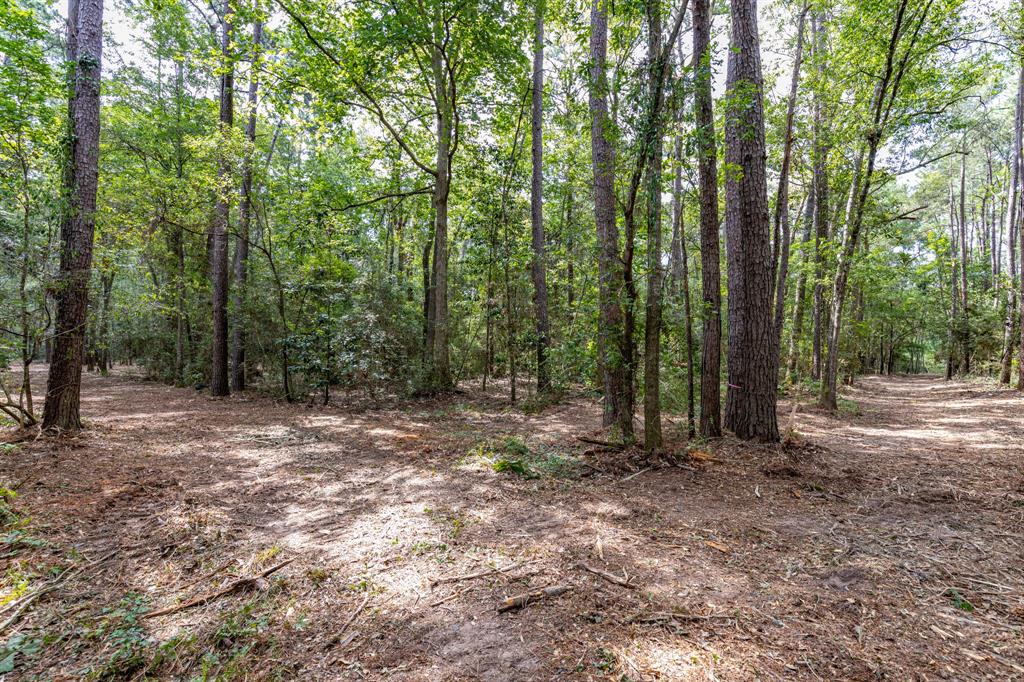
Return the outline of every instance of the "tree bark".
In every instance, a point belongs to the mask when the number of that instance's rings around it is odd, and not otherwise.
[[[548,297],[546,278],[546,252],[543,219],[543,108],[544,70],[544,18],[545,0],[537,0],[535,12],[535,25],[533,67],[532,108],[532,174],[531,197],[532,245],[533,252],[532,271],[536,327],[537,392],[543,394],[550,390],[550,377],[547,358],[549,339]]]
[[[660,401],[660,347],[662,314],[661,295],[663,276],[661,234],[662,230],[661,177],[662,155],[662,117],[660,111],[655,111],[650,123],[651,131],[644,131],[650,139],[647,166],[647,257],[648,282],[645,309],[644,402],[644,449],[649,454],[654,453],[662,444]],[[661,25],[660,0],[647,0],[646,9],[648,28],[648,95],[651,107],[655,107],[660,94],[661,68]]]
[[[248,97],[248,114],[245,133],[248,144],[243,162],[239,214],[239,229],[236,241],[234,259],[234,305],[235,315],[232,344],[232,390],[243,391],[246,387],[246,317],[244,308],[246,302],[253,178],[252,157],[255,151],[258,93],[257,63],[262,39],[262,22],[256,20],[253,25],[253,56],[250,74]]]
[[[814,253],[815,257],[812,319],[813,331],[811,378],[817,380],[821,379],[825,315],[824,280],[825,276],[824,250],[830,235],[829,219],[829,194],[827,161],[828,151],[825,140],[823,107],[821,90],[824,86],[825,62],[825,34],[822,17],[816,12],[812,17],[812,27],[814,51],[818,81],[815,85],[813,100],[813,161],[814,187],[816,192],[814,221],[815,227]]]
[[[212,344],[212,361],[210,385],[211,394],[215,396],[229,396],[228,333],[228,300],[229,286],[228,237],[230,214],[230,203],[229,188],[231,181],[231,167],[228,144],[233,124],[234,79],[231,46],[233,25],[229,0],[224,0],[221,12],[221,51],[223,73],[220,78],[220,137],[218,155],[218,177],[217,197],[211,243],[212,310],[213,317]]]
[[[728,386],[726,400],[726,426],[740,438],[771,442],[779,440],[776,404],[778,354],[774,337],[771,298],[773,277],[766,184],[766,155],[763,110],[763,85],[758,33],[756,0],[731,0],[732,20],[727,78],[727,97],[730,103],[725,112],[726,161],[730,169],[726,177],[726,236],[729,300]]]
[[[1000,372],[1000,383],[1009,385],[1014,351],[1013,339],[1018,315],[1016,301],[1016,232],[1019,222],[1018,214],[1022,163],[1022,146],[1024,146],[1024,60],[1018,67],[1018,83],[1016,99],[1013,140],[1014,148],[1010,156],[1011,169],[1007,211],[1009,264],[1010,281],[1006,297],[1006,314]]]
[[[968,229],[966,217],[966,149],[961,155],[959,211],[960,249],[961,311],[960,331],[961,345],[960,372],[965,375],[970,374],[970,357],[971,351],[969,298],[967,275],[968,261]]]
[[[720,386],[721,358],[721,294],[718,202],[717,185],[717,160],[712,93],[711,0],[695,0],[693,12],[693,50],[696,73],[694,89],[698,163],[700,218],[700,242],[702,277],[702,301],[703,339],[701,377],[701,398],[699,432],[702,437],[711,438],[721,436],[721,409]]]
[[[795,294],[793,323],[790,336],[788,355],[788,373],[791,381],[795,382],[798,377],[798,373],[800,357],[800,342],[803,335],[805,313],[807,294],[807,276],[806,267],[802,267],[800,273]],[[802,239],[802,254],[807,254],[811,239],[814,220],[816,201],[816,192],[812,185],[807,197],[804,216],[804,231]]]
[[[621,303],[622,263],[619,257],[619,236],[616,222],[614,189],[615,167],[614,151],[610,139],[612,123],[608,114],[608,83],[606,65],[608,21],[606,0],[593,0],[591,10],[589,106],[591,115],[591,134],[595,221],[598,241],[599,306],[598,355],[604,395],[603,422],[605,426],[617,425],[624,439],[632,440],[632,414],[626,398],[628,389],[623,342],[623,312]]]
[[[431,314],[428,329],[428,391],[441,392],[451,389],[453,384],[450,366],[448,340],[448,214],[451,174],[450,163],[451,159],[453,126],[452,111],[452,87],[446,71],[444,55],[440,46],[445,40],[441,27],[435,27],[435,44],[431,51],[436,102],[436,130],[437,137],[435,186],[433,195],[434,217],[433,264],[431,294]]]
[[[53,431],[75,432],[81,429],[80,406],[80,391],[85,329],[88,315],[88,300],[95,221],[100,125],[100,81],[101,77],[103,0],[70,0],[68,26],[68,60],[72,67],[69,88],[69,112],[70,140],[63,189],[68,204],[62,220],[59,274],[55,287],[56,311],[54,349],[49,370],[42,428]]]

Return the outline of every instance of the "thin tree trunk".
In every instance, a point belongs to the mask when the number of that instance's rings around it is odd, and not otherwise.
[[[823,353],[824,325],[826,321],[824,292],[825,268],[824,250],[830,235],[829,219],[829,193],[827,160],[828,152],[825,142],[823,105],[821,91],[824,86],[826,53],[825,42],[826,38],[821,15],[816,12],[812,17],[812,27],[814,51],[818,81],[815,85],[813,100],[813,165],[815,198],[815,239],[814,243],[815,259],[812,318],[813,330],[811,378],[817,380],[821,378]]]
[[[234,275],[235,279],[234,300],[235,317],[233,329],[232,358],[232,388],[236,391],[243,391],[246,387],[246,319],[245,310],[250,232],[250,220],[252,204],[252,156],[254,152],[256,135],[258,90],[257,64],[262,37],[262,22],[254,21],[252,38],[254,51],[250,73],[248,96],[248,115],[245,133],[248,145],[243,163],[240,202],[239,225],[239,233],[236,239],[234,262]]]
[[[1019,223],[1018,208],[1020,189],[1022,157],[1022,146],[1024,146],[1024,60],[1018,69],[1018,86],[1015,104],[1015,112],[1013,142],[1014,148],[1010,156],[1011,169],[1007,205],[1009,267],[1010,281],[1006,297],[1006,316],[1004,326],[1003,348],[1000,371],[1000,383],[1009,385],[1014,351],[1013,339],[1017,320],[1016,289],[1016,237],[1015,232]]]
[[[961,155],[960,180],[959,216],[960,241],[961,317],[960,329],[961,343],[961,357],[960,370],[962,374],[966,375],[970,373],[970,356],[971,352],[969,299],[967,273],[968,263],[968,242],[966,212],[966,149]]]
[[[733,103],[726,110],[726,162],[739,172],[728,172],[726,180],[726,222],[729,301],[728,385],[726,400],[726,425],[740,438],[771,442],[779,440],[776,401],[778,354],[774,334],[771,300],[773,274],[766,189],[765,142],[763,111],[763,85],[758,33],[756,0],[731,0],[732,22],[726,93]]]
[[[676,297],[681,299],[683,307],[684,336],[686,347],[687,377],[687,436],[691,438],[696,434],[695,416],[695,401],[693,320],[690,295],[688,253],[684,224],[683,205],[682,170],[684,156],[683,135],[679,132],[675,138],[674,160],[675,166],[673,186],[673,215],[672,264],[673,292]]]
[[[799,16],[798,23],[796,53],[794,60],[784,133],[784,146],[774,218],[775,248],[773,263],[777,264],[777,273],[774,280],[775,296],[774,335],[776,347],[781,348],[780,342],[784,322],[786,289],[789,267],[791,236],[789,213],[789,179],[792,156],[794,120],[803,50],[804,29],[807,6],[805,5]]]
[[[648,281],[645,311],[644,399],[645,452],[652,454],[661,446],[662,438],[660,400],[660,347],[662,310],[661,305],[661,292],[663,276],[662,255],[661,167],[662,163],[662,117],[659,110],[653,117],[650,131],[645,131],[650,137],[650,146],[647,164],[647,259]],[[660,86],[661,25],[660,0],[647,0],[646,9],[648,28],[648,54],[649,66],[648,83],[650,106],[654,106],[659,94]]]
[[[229,289],[228,238],[230,214],[229,189],[232,171],[229,155],[228,144],[233,121],[233,106],[234,92],[231,46],[233,26],[229,0],[224,0],[220,21],[222,30],[221,51],[223,73],[220,78],[220,137],[218,155],[218,177],[217,198],[211,244],[212,307],[213,319],[212,362],[210,385],[211,395],[224,397],[230,393],[228,355],[228,297]]]
[[[703,338],[701,380],[701,402],[699,432],[702,437],[711,438],[721,436],[721,401],[720,394],[721,350],[721,300],[719,226],[717,186],[717,156],[715,136],[712,91],[711,0],[695,0],[693,14],[693,57],[696,68],[694,91],[697,134],[700,217],[700,234],[702,277],[702,302]]]
[[[532,245],[533,252],[532,271],[536,328],[537,391],[541,395],[550,389],[550,377],[547,359],[549,339],[548,299],[546,277],[546,257],[543,215],[543,102],[544,76],[543,70],[544,56],[544,18],[545,0],[537,0],[535,11],[535,25],[533,67],[532,108],[532,173],[531,196]]]
[[[791,330],[788,357],[789,362],[788,373],[791,381],[796,382],[798,375],[800,352],[800,343],[803,333],[807,293],[807,276],[806,267],[802,267],[800,273],[795,294],[793,325]],[[811,239],[814,220],[816,201],[816,192],[812,183],[805,206],[804,221],[804,229],[801,253],[807,254]]]
[[[85,330],[88,314],[88,297],[92,258],[98,176],[100,95],[103,0],[69,0],[68,61],[72,66],[69,94],[69,150],[63,188],[67,203],[61,226],[60,262],[56,295],[56,315],[53,357],[49,369],[42,427],[47,430],[73,432],[81,429],[80,392]]]

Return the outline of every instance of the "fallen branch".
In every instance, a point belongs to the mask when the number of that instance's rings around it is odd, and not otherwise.
[[[497,612],[502,613],[509,611],[521,609],[533,602],[546,598],[551,598],[559,596],[569,591],[570,586],[553,586],[511,597],[505,600],[497,606]]]
[[[294,561],[293,557],[267,569],[256,575],[236,580],[225,587],[213,593],[201,596],[178,605],[143,614],[142,618],[150,618],[172,614],[184,610],[203,605],[241,589],[252,586],[260,579],[268,576]]]
[[[581,436],[575,436],[576,440],[584,443],[596,445],[612,449],[621,450],[626,449],[624,444],[607,441]]]
[[[367,593],[359,607],[355,610],[334,637],[336,639],[340,639],[341,637],[365,608],[370,598],[370,594]]]
[[[733,616],[722,614],[693,614],[669,612],[651,612],[645,613],[637,614],[626,619],[625,623],[660,623],[668,621],[697,621],[721,619],[732,619]]]
[[[636,589],[636,585],[632,583],[626,578],[620,577],[608,572],[595,568],[589,566],[581,562],[577,564],[579,568],[598,576],[611,583],[631,589]]]
[[[652,470],[654,467],[647,467],[620,480],[620,484],[621,483],[627,482],[641,475],[642,474]]]
[[[234,559],[230,559],[210,572],[195,579],[179,588],[177,588],[183,590],[205,581],[213,577],[231,566],[235,561]]]
[[[499,573],[503,574],[508,571],[523,566],[523,562],[518,562],[503,568],[494,568],[473,573],[439,578],[431,580],[431,586],[435,586],[439,584],[451,582],[458,582],[487,576]],[[533,562],[525,562],[528,564]]]

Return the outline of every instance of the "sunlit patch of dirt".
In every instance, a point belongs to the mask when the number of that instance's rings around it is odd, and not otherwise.
[[[1014,392],[929,377],[864,377],[843,396],[854,403],[836,415],[788,402],[779,409],[788,438],[779,446],[753,446],[725,438],[687,454],[685,442],[670,443],[659,459],[578,441],[600,431],[600,407],[584,396],[527,412],[509,406],[502,393],[470,387],[450,397],[354,408],[292,406],[251,395],[213,400],[195,391],[142,382],[121,367],[111,377],[86,376],[82,407],[90,428],[72,440],[30,439],[0,453],[0,484],[19,488],[0,558],[0,596],[38,593],[0,635],[0,660],[14,667],[8,679],[188,678],[204,671],[224,679],[393,680],[1024,679],[1024,459],[1024,400]],[[496,611],[503,599],[537,592],[522,610]],[[19,607],[0,605],[0,624]],[[538,592],[546,587],[569,588],[548,597]]]

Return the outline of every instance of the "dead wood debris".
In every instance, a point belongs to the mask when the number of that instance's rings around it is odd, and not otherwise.
[[[238,590],[245,589],[256,585],[257,581],[268,576],[294,561],[295,556],[268,568],[256,575],[243,578],[234,581],[218,591],[198,597],[178,605],[143,614],[142,618],[150,618],[168,615],[184,610],[200,606],[232,593]]]
[[[570,587],[566,585],[552,586],[507,598],[497,606],[497,612],[502,613],[513,610],[517,610],[525,607],[529,604],[542,599],[557,597],[569,591]]]

